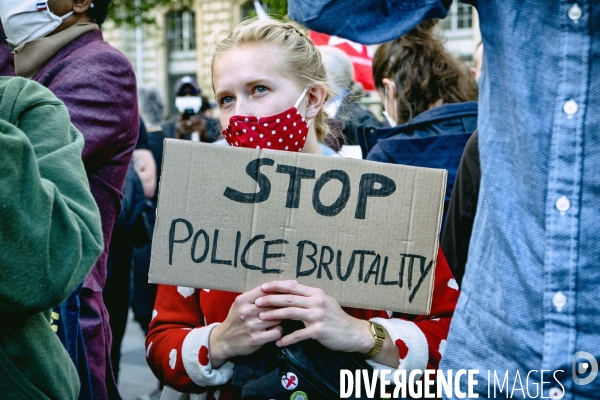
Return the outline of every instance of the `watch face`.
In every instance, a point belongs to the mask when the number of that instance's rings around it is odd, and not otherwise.
[[[386,336],[386,332],[384,328],[380,325],[375,323],[371,323],[373,324],[371,325],[374,331],[373,333],[379,338],[385,338]]]

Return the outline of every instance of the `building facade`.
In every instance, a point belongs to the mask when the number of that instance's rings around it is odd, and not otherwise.
[[[159,8],[154,11],[157,24],[135,28],[126,26],[116,27],[108,20],[103,27],[105,40],[123,52],[131,60],[138,77],[138,85],[157,87],[164,95],[167,102],[166,109],[171,116],[175,114],[173,90],[175,82],[182,76],[189,75],[196,77],[206,97],[213,98],[210,70],[211,52],[216,32],[226,32],[254,11],[253,0],[196,0],[192,8],[176,9]],[[454,2],[451,7],[447,18],[440,23],[440,33],[445,41],[445,45],[455,56],[468,62],[480,40],[477,12],[470,6]]]
[[[474,7],[454,1],[449,10],[447,17],[439,23],[440,34],[444,40],[446,48],[456,57],[469,63],[473,60],[473,54],[477,46],[481,41],[481,36],[479,28],[479,20],[477,12]]]

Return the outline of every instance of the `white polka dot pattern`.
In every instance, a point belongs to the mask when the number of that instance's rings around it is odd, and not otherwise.
[[[185,298],[187,298],[193,294],[194,292],[194,288],[179,286],[177,288],[178,293]]]
[[[459,287],[455,279],[453,278],[448,281],[448,287],[453,288],[451,289],[459,290]]]
[[[175,369],[177,358],[177,350],[173,348],[169,354],[169,366],[172,368],[170,369]]]
[[[441,357],[443,357],[446,347],[446,340],[441,340],[438,351]]]
[[[265,148],[279,150],[296,151],[301,151],[305,144],[308,130],[308,125],[298,111],[293,107],[285,112],[272,116],[262,117],[258,118],[254,116],[233,116],[230,120],[229,126],[222,132],[230,146],[253,148],[261,149]],[[292,126],[299,126],[295,129],[287,129]]]

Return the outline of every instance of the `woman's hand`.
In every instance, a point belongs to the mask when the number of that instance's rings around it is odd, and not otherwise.
[[[213,368],[217,368],[234,356],[252,354],[266,343],[281,339],[282,329],[279,325],[282,321],[277,319],[263,320],[258,318],[259,313],[266,309],[255,306],[256,299],[265,295],[260,286],[252,290],[238,296],[231,307],[225,321],[213,329],[210,335],[209,342],[210,359]],[[271,310],[269,306],[266,310]]]
[[[133,152],[132,160],[133,158],[134,169],[138,176],[142,185],[145,197],[150,198],[154,197],[156,190],[156,163],[150,150],[144,149],[138,149]]]
[[[374,345],[374,339],[370,332],[370,325],[368,321],[357,319],[349,315],[344,311],[336,300],[326,294],[323,290],[303,285],[293,280],[286,281],[275,281],[263,284],[261,288],[263,293],[255,298],[255,305],[261,309],[259,317],[264,322],[279,322],[284,319],[299,320],[305,323],[305,328],[296,331],[278,340],[276,344],[280,346],[287,346],[308,339],[315,339],[329,349],[338,351],[368,353]]]

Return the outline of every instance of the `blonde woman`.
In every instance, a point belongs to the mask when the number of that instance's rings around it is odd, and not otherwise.
[[[431,316],[399,315],[379,311],[342,308],[338,302],[321,290],[290,281],[273,281],[242,294],[162,285],[158,290],[154,316],[146,342],[149,365],[160,380],[168,386],[180,392],[196,393],[192,398],[236,399],[237,394],[229,384],[234,366],[232,358],[253,353],[266,343],[275,342],[277,346],[286,346],[307,339],[315,339],[327,348],[342,352],[358,352],[369,356],[373,368],[425,369],[437,367],[458,295],[449,268],[441,253],[437,261],[433,306]],[[213,85],[220,112],[223,135],[231,146],[260,148],[320,154],[318,143],[328,132],[323,104],[328,97],[326,74],[319,53],[302,28],[292,23],[254,20],[243,23],[217,45],[212,62]],[[285,319],[303,321],[305,328],[282,337],[280,322]],[[385,330],[385,338],[375,346],[377,338],[371,333],[371,323]],[[263,133],[264,122],[268,122],[270,133]],[[294,126],[299,132],[290,133],[286,126]],[[241,135],[235,135],[240,129],[246,131]]]

